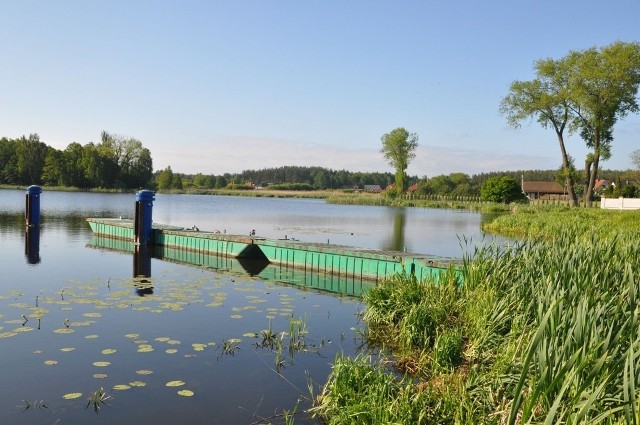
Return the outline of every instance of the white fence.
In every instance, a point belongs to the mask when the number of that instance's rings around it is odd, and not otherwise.
[[[616,198],[606,198],[602,197],[601,200],[600,207],[603,209],[633,210],[640,209],[640,199],[636,198],[622,198],[624,197]]]

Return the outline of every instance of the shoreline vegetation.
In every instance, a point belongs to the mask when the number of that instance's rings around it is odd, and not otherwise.
[[[462,266],[463,282],[450,272],[438,281],[417,281],[409,275],[397,275],[365,293],[361,334],[369,349],[356,358],[336,357],[329,379],[320,391],[310,412],[330,424],[376,423],[449,424],[596,423],[638,423],[640,416],[640,325],[638,299],[640,288],[640,212],[555,207],[549,208],[518,206],[513,214],[501,215],[487,225],[489,229],[522,237],[522,242],[510,247],[488,246],[467,255]]]
[[[380,193],[355,192],[351,190],[270,190],[266,189],[256,190],[222,189],[192,189],[156,191],[161,194],[174,194],[222,196],[266,197],[273,198],[290,198],[323,199],[329,204],[407,207],[455,209],[492,213],[512,211],[513,205],[485,201],[481,201],[479,197],[448,196],[434,195],[418,196],[390,197]],[[87,189],[59,186],[44,186],[43,190],[49,191],[88,192],[99,193],[135,193],[135,190],[97,188]],[[26,187],[15,185],[0,185],[0,189],[13,190],[26,190]]]

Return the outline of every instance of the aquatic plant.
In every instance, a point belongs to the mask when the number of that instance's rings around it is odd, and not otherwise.
[[[91,396],[87,398],[87,404],[85,408],[92,406],[96,414],[97,414],[103,405],[109,407],[106,401],[112,398],[112,397],[106,393],[102,387],[98,388]]]
[[[22,410],[23,411],[27,411],[34,408],[39,409],[48,409],[48,403],[43,400],[36,400],[32,402],[30,402],[26,400],[22,400],[23,404],[23,405],[19,406]]]

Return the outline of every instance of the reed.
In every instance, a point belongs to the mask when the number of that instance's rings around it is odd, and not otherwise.
[[[555,232],[544,237],[534,237],[510,247],[487,246],[467,255],[461,267],[465,285],[458,285],[453,278],[431,282],[417,282],[409,276],[398,275],[367,293],[363,335],[371,347],[383,353],[379,360],[339,358],[313,412],[331,424],[362,423],[498,423],[513,424],[536,423],[638,423],[640,399],[640,331],[638,296],[640,289],[640,239],[634,228],[635,219],[618,216],[601,225],[597,209],[576,213],[550,212],[548,217]],[[574,223],[574,213],[591,223]]]

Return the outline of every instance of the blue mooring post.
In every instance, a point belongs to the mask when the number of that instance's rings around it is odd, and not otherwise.
[[[42,192],[41,186],[33,185],[27,188],[26,195],[26,204],[25,217],[27,226],[40,226],[40,195]]]
[[[134,226],[134,232],[135,244],[149,244],[153,242],[152,223],[152,210],[154,198],[154,192],[149,190],[140,190],[136,195]]]

